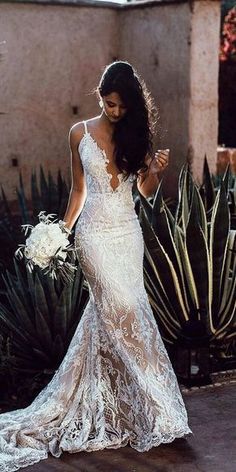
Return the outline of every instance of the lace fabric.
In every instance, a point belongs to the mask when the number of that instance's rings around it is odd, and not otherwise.
[[[87,186],[87,198],[75,228],[75,245],[80,263],[88,282],[90,298],[63,361],[50,382],[27,408],[22,409],[0,415],[0,472],[12,472],[47,458],[49,453],[58,458],[65,450],[71,453],[123,447],[128,443],[139,452],[147,451],[152,447],[192,433],[188,425],[187,413],[175,374],[154,318],[143,281],[143,263],[144,245],[142,231],[134,207],[132,193],[133,175],[125,180],[122,173],[117,175],[118,185],[112,189],[111,182],[114,177],[107,169],[108,159],[87,130],[78,146],[85,174]]]

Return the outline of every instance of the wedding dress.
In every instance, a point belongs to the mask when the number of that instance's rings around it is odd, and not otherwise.
[[[124,179],[124,174],[113,175],[107,171],[108,160],[105,151],[100,148],[88,130],[85,122],[85,132],[79,145],[79,150],[87,184],[87,198],[75,228],[75,244],[81,266],[88,282],[90,297],[64,359],[50,382],[28,407],[0,415],[0,472],[12,472],[47,458],[49,452],[57,458],[64,452],[94,451],[106,448],[118,448],[129,443],[135,449],[141,452],[188,434],[193,433],[188,424],[187,414],[176,377],[153,315],[143,281],[143,255],[144,247],[142,231],[134,207],[132,195],[132,186],[135,176]],[[118,181],[116,186],[112,186],[114,178]]]

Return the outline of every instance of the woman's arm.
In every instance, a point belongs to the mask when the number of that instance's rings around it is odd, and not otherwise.
[[[147,198],[153,196],[157,189],[158,185],[160,181],[160,176],[161,174],[168,164],[169,156],[169,149],[164,150],[160,150],[156,152],[154,158],[148,155],[147,155],[144,162],[148,165],[148,169],[145,171],[139,171],[137,182],[137,186],[139,191],[143,196]]]
[[[83,123],[77,123],[70,129],[69,136],[70,155],[71,154],[70,160],[71,164],[71,187],[69,197],[65,214],[63,220],[66,224],[65,223],[65,227],[71,230],[79,216],[81,212],[85,202],[87,192],[86,188],[86,184],[84,172],[80,156],[78,150],[78,146],[83,134]]]

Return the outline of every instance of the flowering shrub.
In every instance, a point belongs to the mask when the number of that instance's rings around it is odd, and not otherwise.
[[[231,61],[236,62],[236,6],[229,10],[229,11],[225,18],[223,26],[222,38],[220,50],[220,60],[223,61]]]

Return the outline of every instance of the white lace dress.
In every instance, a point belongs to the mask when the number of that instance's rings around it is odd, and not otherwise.
[[[125,181],[122,174],[118,174],[118,185],[114,190],[111,185],[112,175],[108,173],[106,154],[97,144],[88,131],[85,122],[85,132],[79,146],[79,150],[87,182],[87,198],[75,229],[75,242],[80,263],[89,285],[90,298],[63,361],[50,382],[27,408],[0,415],[0,472],[12,472],[47,458],[49,452],[57,458],[65,451],[72,453],[125,446],[129,442],[132,447],[141,452],[163,443],[171,442],[176,438],[192,433],[188,425],[187,413],[171,363],[161,337],[149,303],[143,280],[143,254],[144,248],[142,232],[134,207],[132,195],[133,175]]]

